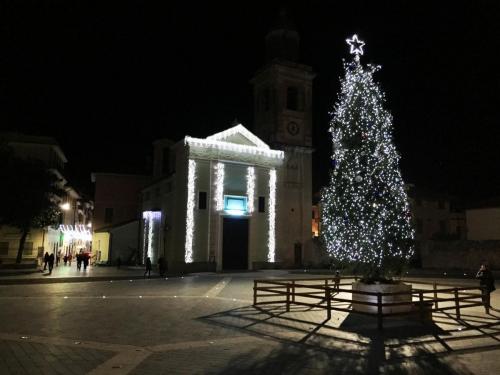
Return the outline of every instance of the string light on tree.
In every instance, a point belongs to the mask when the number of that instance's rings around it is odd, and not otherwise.
[[[413,253],[413,244],[414,233],[410,222],[411,218],[407,196],[399,169],[399,157],[392,139],[392,116],[385,108],[385,95],[373,78],[373,74],[381,67],[371,65],[363,66],[360,62],[359,56],[363,54],[364,42],[360,40],[356,34],[346,41],[355,60],[344,63],[345,75],[341,82],[341,91],[334,108],[329,130],[332,137],[332,172],[330,176],[330,184],[322,191],[322,236],[328,252],[338,261],[354,262],[364,267],[365,273],[378,275],[393,271],[398,271],[404,261],[408,260]]]

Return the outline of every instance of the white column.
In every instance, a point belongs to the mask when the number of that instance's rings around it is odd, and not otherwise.
[[[194,225],[195,192],[196,174],[196,161],[190,159],[188,162],[188,172],[187,201],[186,224],[186,229],[185,252],[185,263],[193,263],[193,239],[195,226]]]
[[[215,166],[215,195],[214,197],[215,201],[215,205],[216,211],[222,211],[224,208],[224,187],[225,169],[225,165],[219,161]]]
[[[247,167],[247,211],[249,214],[253,213],[254,209],[255,191],[255,168],[253,167]]]
[[[276,249],[275,240],[275,231],[276,209],[276,180],[277,178],[275,169],[271,169],[269,172],[269,188],[268,211],[268,220],[269,224],[268,235],[268,262],[275,263],[275,247]]]

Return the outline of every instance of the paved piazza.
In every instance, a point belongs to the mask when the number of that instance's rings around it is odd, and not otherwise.
[[[327,374],[500,374],[500,312],[492,311],[488,316],[481,307],[462,310],[462,320],[456,320],[454,314],[434,314],[434,324],[425,326],[418,322],[396,320],[386,321],[384,331],[377,331],[375,319],[333,312],[331,321],[326,321],[326,313],[323,309],[294,306],[287,313],[282,305],[263,305],[259,309],[252,307],[253,278],[303,276],[271,271],[255,273],[227,274],[203,274],[163,279],[17,285],[0,285],[0,374]],[[493,306],[500,306],[500,293],[493,293]],[[462,284],[475,285],[475,280],[462,280]]]

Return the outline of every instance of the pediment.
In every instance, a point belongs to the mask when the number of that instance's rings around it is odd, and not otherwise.
[[[269,145],[268,145],[242,125],[239,124],[235,126],[221,132],[211,135],[205,139],[210,140],[225,142],[241,145],[257,147],[261,148],[270,149]]]

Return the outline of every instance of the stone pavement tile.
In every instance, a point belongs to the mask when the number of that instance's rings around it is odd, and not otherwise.
[[[211,346],[197,349],[195,353],[189,350],[175,351],[154,354],[138,366],[132,373],[149,375],[164,374],[296,374],[365,374],[367,369],[367,360],[360,358],[347,358],[339,356],[334,353],[294,344],[286,344],[270,341],[264,343],[259,339],[252,343],[245,343],[245,345]]]
[[[70,348],[57,345],[32,343],[27,341],[0,340],[0,363],[5,364],[0,370],[0,374],[33,374],[37,373],[46,374],[61,374],[65,375],[74,374],[85,374],[89,371],[114,355],[115,354],[111,352],[85,348],[72,347]],[[68,357],[68,352],[72,355]]]

